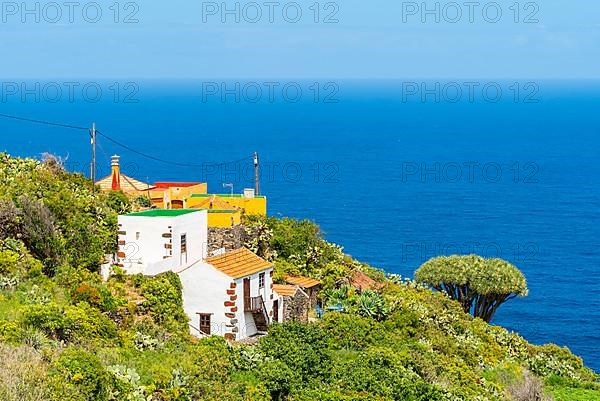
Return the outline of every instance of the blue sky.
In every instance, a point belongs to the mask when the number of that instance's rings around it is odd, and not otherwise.
[[[112,1],[99,2],[103,15],[98,23],[84,21],[83,2],[73,10],[73,22],[69,21],[68,8],[61,7],[62,18],[52,24],[57,11],[50,8],[27,14],[20,3],[4,2],[0,22],[0,76],[14,78],[204,78],[208,77],[315,78],[448,78],[465,77],[490,78],[600,78],[600,1],[590,0],[519,2],[517,15],[514,6],[515,0],[496,2],[503,16],[493,24],[498,7],[483,1],[473,6],[472,20],[464,1],[426,1],[426,8],[433,9],[439,3],[439,13],[423,15],[422,2],[405,2],[397,0],[348,0],[318,3],[319,15],[315,16],[314,0],[298,1],[302,16],[298,23],[284,20],[283,6],[287,7],[287,19],[294,19],[297,7],[284,0],[272,6],[274,23],[269,22],[269,7],[258,1],[263,16],[256,24],[251,21],[256,15],[256,7],[247,6],[245,15],[242,8],[248,1],[240,2],[239,23],[235,22],[235,14],[223,15],[221,7],[223,1],[211,2],[188,0],[121,2],[117,21]],[[87,8],[86,18],[94,19],[95,8]],[[227,7],[234,10],[237,1],[224,0]],[[131,14],[137,23],[123,23],[126,16]],[[323,23],[328,14],[338,23]],[[34,10],[35,1],[28,1],[29,10]],[[8,3],[17,5],[20,9],[6,8]],[[457,10],[464,14],[457,19]]]

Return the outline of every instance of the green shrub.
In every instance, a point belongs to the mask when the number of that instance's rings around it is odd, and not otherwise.
[[[362,350],[370,346],[378,343],[384,340],[388,334],[383,325],[372,319],[345,314],[337,313],[329,313],[325,315],[323,322],[324,327],[330,339],[331,348],[337,350],[343,349],[350,350]]]
[[[332,383],[352,391],[381,396],[387,399],[400,400],[414,400],[431,401],[443,399],[443,392],[423,379],[410,367],[404,366],[404,360],[388,349],[379,349],[375,348],[367,351],[355,354],[354,356],[335,365],[331,375]]]
[[[146,195],[139,195],[133,199],[132,204],[138,207],[139,208],[151,208],[153,205],[151,199]]]
[[[53,363],[51,371],[53,388],[53,399],[56,401],[107,401],[109,398],[109,391],[110,377],[100,361],[95,355],[81,349],[75,348],[69,348],[62,352],[58,360]]]
[[[299,372],[295,371],[289,367],[283,361],[276,359],[269,359],[260,364],[258,370],[258,376],[269,392],[273,401],[286,400],[293,388],[300,385],[301,381]]]
[[[57,158],[48,155],[42,162],[36,160],[12,158],[6,154],[0,153],[0,198],[6,202],[12,202],[17,208],[16,232],[9,232],[8,236],[16,238],[16,234],[20,234],[30,251],[44,263],[48,274],[54,274],[57,268],[66,263],[93,271],[97,270],[105,254],[116,250],[117,228],[117,213],[106,204],[107,195],[94,191],[91,182],[81,174],[71,174],[66,172]]]
[[[395,401],[395,400],[377,395],[371,394],[364,392],[353,392],[345,390],[321,388],[317,389],[305,388],[293,394],[289,397],[289,401],[355,401],[359,400],[364,401]]]
[[[106,196],[106,205],[111,209],[118,214],[124,214],[132,212],[132,204],[130,200],[126,194],[122,191],[110,191]]]
[[[90,307],[89,305],[82,303],[77,306],[68,306],[62,307],[56,304],[52,303],[47,305],[36,305],[26,308],[23,314],[23,322],[25,326],[29,326],[40,330],[53,339],[67,341],[71,341],[77,338],[88,339],[113,339],[117,334],[116,328],[113,322],[96,309]]]
[[[10,239],[0,240],[0,276],[4,276],[15,277],[18,282],[26,278],[34,278],[39,276],[42,272],[43,265],[30,254],[23,242],[9,238]]]
[[[289,367],[292,370],[300,374],[303,381],[308,381],[313,378],[317,378],[322,375],[326,375],[330,367],[331,361],[328,351],[328,338],[327,333],[320,324],[302,324],[295,322],[272,326],[268,336],[261,339],[259,345],[259,349],[261,353],[268,357],[279,360]]]
[[[147,312],[152,316],[156,323],[171,331],[182,334],[189,332],[188,325],[188,318],[183,309],[182,292],[181,283],[177,274],[172,272],[168,272],[152,278],[140,276],[136,276],[136,280],[141,290],[141,295],[146,299],[141,306],[142,311]]]
[[[13,344],[17,342],[20,337],[20,327],[15,322],[11,322],[3,320],[0,320],[0,342],[4,342],[6,343]],[[0,303],[2,300],[0,297]]]
[[[600,401],[600,391],[596,390],[596,391],[582,389],[564,388],[551,388],[550,391],[553,396],[555,401]]]
[[[120,307],[124,306],[125,301],[113,295],[111,291],[105,286],[107,285],[92,283],[82,283],[75,286],[71,293],[72,302],[75,304],[82,302],[84,302],[95,308],[97,308],[105,312],[114,312]]]
[[[64,260],[65,253],[64,240],[60,233],[59,228],[54,216],[46,204],[41,201],[27,195],[23,195],[18,198],[18,205],[22,213],[22,217],[20,227],[20,237],[34,256],[39,260],[42,261],[47,268],[49,273],[53,273],[55,268]]]

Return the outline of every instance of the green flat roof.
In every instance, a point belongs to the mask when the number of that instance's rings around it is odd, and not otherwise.
[[[141,217],[176,217],[193,213],[200,211],[195,209],[153,209],[146,211],[140,212],[127,214],[124,216]]]

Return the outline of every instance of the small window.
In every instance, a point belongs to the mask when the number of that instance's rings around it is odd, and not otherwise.
[[[187,234],[182,234],[181,237],[181,244],[180,263],[183,265],[188,263],[187,252]]]
[[[182,253],[186,253],[187,251],[187,234],[182,234],[181,237],[181,251]]]
[[[261,289],[265,287],[265,273],[260,273],[259,276],[259,288]]]
[[[211,314],[204,314],[198,313],[200,321],[199,328],[202,333],[209,335],[211,334]]]

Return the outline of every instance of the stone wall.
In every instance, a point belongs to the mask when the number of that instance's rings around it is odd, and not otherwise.
[[[308,314],[310,306],[309,298],[305,292],[298,290],[293,297],[284,297],[283,314],[283,322],[294,320],[304,323],[308,323]]]
[[[322,286],[317,286],[310,289],[306,290],[309,296],[310,300],[309,305],[310,309],[314,309],[317,307],[318,303],[318,297],[321,287]]]
[[[245,231],[242,225],[237,225],[237,226],[225,228],[211,227],[208,228],[208,254],[209,256],[214,252],[222,248],[227,252],[241,248],[244,244]]]

